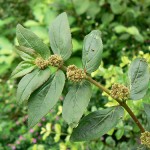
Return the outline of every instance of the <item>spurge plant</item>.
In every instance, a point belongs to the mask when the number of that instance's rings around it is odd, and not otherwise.
[[[63,104],[62,116],[69,125],[74,128],[70,139],[73,141],[81,141],[92,140],[103,135],[116,126],[119,121],[124,117],[124,109],[128,112],[141,131],[141,143],[150,147],[150,132],[146,131],[132,111],[126,103],[129,100],[138,100],[143,98],[147,91],[149,83],[150,76],[148,64],[144,58],[136,58],[131,64],[128,71],[129,87],[124,86],[117,83],[112,86],[111,90],[105,88],[102,84],[91,78],[91,73],[97,70],[101,62],[103,47],[101,36],[101,32],[98,30],[94,30],[84,37],[82,56],[83,69],[79,68],[75,65],[65,66],[65,61],[71,57],[72,51],[71,33],[66,13],[62,13],[57,17],[49,27],[50,49],[44,42],[32,32],[21,25],[17,25],[17,33],[16,31],[19,46],[16,46],[18,53],[23,60],[12,73],[12,78],[23,77],[18,84],[17,95],[17,104],[27,103],[28,107],[28,124],[29,128],[35,126],[40,120],[44,116],[54,107],[62,93],[66,80],[66,78],[72,82],[72,85],[65,98]],[[115,106],[93,112],[82,118],[81,118],[87,107],[92,94],[91,84],[93,84],[106,93],[118,102],[118,106]],[[150,105],[145,103],[143,104],[147,115],[149,116],[150,110]],[[50,53],[52,49],[53,54]]]

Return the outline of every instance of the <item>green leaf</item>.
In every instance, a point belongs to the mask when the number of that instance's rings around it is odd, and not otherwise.
[[[66,122],[73,127],[74,126],[78,123],[84,112],[86,108],[87,107],[91,97],[91,84],[89,82],[85,81],[82,82],[71,87],[69,91],[64,100],[62,114],[63,117]]]
[[[95,1],[90,1],[89,6],[90,6],[89,9],[88,8],[86,12],[87,16],[90,16],[92,18],[96,18],[96,15],[100,12],[101,8],[101,6],[100,8],[96,1],[94,2]],[[85,5],[81,5],[79,2],[80,6],[84,6]]]
[[[122,116],[123,116],[124,112],[123,108],[120,106],[116,106],[118,107],[112,107],[102,110],[98,110],[100,111],[93,112],[86,116],[80,121],[78,127],[74,129],[72,134],[71,136],[71,140],[76,142],[79,141],[93,140],[94,139],[99,138],[103,135],[107,133],[108,131],[116,126]]]
[[[22,59],[26,61],[34,60],[37,56],[38,58],[38,55],[33,49],[22,46],[15,46],[17,50],[17,52]]]
[[[144,58],[136,58],[131,64],[129,68],[128,75],[130,82],[130,98],[133,100],[138,100],[143,98],[146,93],[146,92],[148,88],[149,81],[150,75],[149,71],[148,64]]]
[[[137,27],[133,26],[129,27],[128,27],[126,31],[127,32],[132,35],[133,35],[136,40],[140,42],[143,42],[144,40],[143,36],[141,35]]]
[[[120,140],[124,134],[124,128],[119,128],[121,129],[118,129],[116,133],[115,134],[115,135],[118,141],[119,140]]]
[[[114,19],[114,15],[111,13],[105,13],[102,15],[102,19],[101,19],[103,23],[104,24],[108,24]]]
[[[34,49],[35,51],[41,55],[41,57],[43,57],[45,59],[49,57],[50,55],[50,51],[47,45],[43,43],[43,41],[35,34],[29,30],[23,27],[22,25],[18,24],[17,26],[17,30],[16,32],[18,41],[21,46],[23,46]]]
[[[89,0],[86,0],[84,3],[84,5],[81,5],[81,1],[79,0],[72,0],[72,2],[74,6],[72,7],[74,7],[77,14],[80,15],[85,13],[88,9],[90,5],[90,4]]]
[[[102,56],[103,46],[101,38],[101,34],[99,30],[94,30],[88,34],[84,39],[84,43],[83,47],[82,58],[83,65],[86,70],[87,73],[91,73],[96,70],[99,66],[101,61]]]
[[[146,103],[143,103],[144,107],[144,110],[146,114],[147,118],[148,125],[148,129],[150,132],[150,104]]]
[[[119,14],[123,13],[126,9],[126,3],[124,2],[120,3],[120,1],[113,0],[115,1],[110,0],[109,2],[111,6],[111,9],[114,14]]]
[[[127,32],[127,28],[125,26],[121,25],[117,25],[117,27],[116,25],[114,29],[116,33],[122,33]]]
[[[72,51],[71,34],[68,20],[67,15],[66,13],[63,13],[61,14],[54,20],[49,29],[50,44],[53,52],[54,52],[54,54],[62,55],[60,56],[65,60],[67,60],[71,55]]]
[[[33,92],[38,88],[46,81],[47,81],[50,75],[50,71],[48,67],[47,69],[43,70],[41,70],[37,69],[23,77],[19,83],[17,90],[17,102],[20,104],[26,100],[28,100],[32,92]]]
[[[37,67],[33,64],[29,62],[23,61],[20,63],[19,64],[12,73],[11,76],[13,78],[17,78],[25,75],[29,73],[35,68]]]
[[[65,82],[65,77],[64,73],[60,70],[56,72],[55,76],[51,76],[47,82],[41,87],[34,92],[29,99],[28,108],[28,116],[29,114],[28,126],[31,127],[33,126],[44,116],[52,109],[57,102],[62,92]]]
[[[114,148],[116,144],[114,139],[110,136],[108,136],[105,141],[106,141],[106,144]]]

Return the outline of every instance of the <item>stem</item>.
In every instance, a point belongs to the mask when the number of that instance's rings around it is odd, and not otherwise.
[[[61,70],[66,71],[67,69],[67,67],[63,65],[60,67]]]
[[[129,107],[126,103],[122,103],[121,106],[125,108],[125,109],[130,115],[134,121],[138,126],[140,128],[141,132],[145,132],[145,130],[137,118]]]
[[[144,131],[145,133],[145,130],[137,118],[129,107],[126,103],[119,100],[115,99],[129,114],[137,125],[143,134]],[[90,77],[91,76],[86,75],[86,80],[87,80],[96,86],[100,89],[105,92],[110,96],[111,96],[110,93],[110,91],[101,84],[96,81]],[[67,69],[67,67],[65,66],[61,66],[60,69],[64,71],[68,70]]]
[[[116,100],[129,114],[140,129],[142,131],[140,132],[145,132],[145,130],[141,124],[138,120],[137,118],[132,111],[128,106],[126,103],[116,99]],[[91,78],[90,76],[86,76],[86,79],[95,85],[100,89],[105,92],[109,95],[111,96],[110,93],[111,92],[102,85],[96,81]]]
[[[90,76],[86,76],[86,79],[95,85],[100,89],[105,92],[109,95],[110,95],[110,91],[107,89],[102,85],[96,81],[91,78]]]

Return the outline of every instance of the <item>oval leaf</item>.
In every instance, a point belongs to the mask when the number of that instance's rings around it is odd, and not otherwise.
[[[33,49],[22,46],[14,46],[17,48],[17,52],[22,59],[26,61],[34,60],[37,56],[38,58],[38,55]]]
[[[21,46],[23,46],[31,48],[35,50],[35,51],[41,55],[41,57],[45,58],[45,59],[49,57],[50,55],[50,51],[47,45],[43,43],[43,41],[35,34],[31,31],[23,27],[22,25],[18,24],[17,26],[17,30],[16,32],[18,41]]]
[[[148,65],[145,59],[143,58],[136,58],[131,64],[129,70],[128,75],[130,82],[130,98],[133,100],[138,100],[143,98],[146,93],[146,92],[148,88],[149,81],[150,75]]]
[[[66,13],[63,13],[61,14],[54,20],[49,29],[50,44],[53,52],[55,53],[53,54],[57,54],[59,55],[65,60],[67,60],[71,55],[72,51],[71,34],[68,20],[67,15]]]
[[[85,117],[80,121],[78,127],[74,129],[72,134],[71,136],[71,140],[76,142],[78,141],[82,141],[93,140],[97,138],[99,138],[103,135],[107,133],[108,131],[116,126],[120,119],[123,115],[124,112],[122,107],[118,106],[116,107],[112,107],[102,110],[101,110],[94,112],[91,113]]]
[[[85,35],[83,47],[82,58],[83,66],[87,73],[91,73],[96,70],[97,70],[100,64],[102,56],[103,48],[103,46],[101,38],[101,34],[99,30],[95,30],[91,32],[86,36]]]
[[[33,126],[44,116],[52,109],[57,102],[62,92],[65,82],[65,77],[64,73],[60,70],[56,72],[55,76],[51,77],[45,84],[33,93],[29,99],[28,108],[28,113],[29,117],[28,122],[28,126],[31,127]]]
[[[86,108],[87,107],[91,97],[91,84],[89,82],[85,81],[84,82],[77,84],[71,87],[69,91],[64,100],[63,107],[62,115],[64,119],[67,123],[73,127],[74,126],[78,123],[84,112]]]
[[[41,70],[37,69],[23,77],[19,83],[17,90],[17,102],[20,104],[26,100],[28,100],[32,92],[33,92],[38,88],[46,81],[47,81],[50,75],[50,71],[48,67],[47,69],[43,70]]]
[[[29,73],[35,68],[37,67],[33,64],[29,62],[23,61],[20,63],[19,64],[12,73],[11,76],[12,78],[16,78],[21,77]]]

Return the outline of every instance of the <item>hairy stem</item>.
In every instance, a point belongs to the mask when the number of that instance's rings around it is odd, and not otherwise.
[[[90,76],[86,76],[86,79],[95,85],[103,91],[107,93],[109,95],[110,95],[110,91],[107,89],[102,85],[96,81],[91,78]]]
[[[141,131],[141,132],[145,132],[145,130],[141,124],[138,120],[137,118],[132,111],[125,102],[123,102],[119,100],[115,99],[129,114],[137,125]],[[110,93],[110,91],[101,84],[96,81],[89,76],[87,74],[86,79],[87,80],[96,86],[100,89],[105,92],[109,95],[111,96]],[[61,70],[66,71],[67,69],[67,67],[65,66],[61,66],[60,70],[61,68]]]
[[[124,103],[119,104],[123,107],[124,107],[124,108],[129,114],[138,126],[140,128],[141,132],[145,132],[145,130],[137,118],[127,104],[123,102]]]

